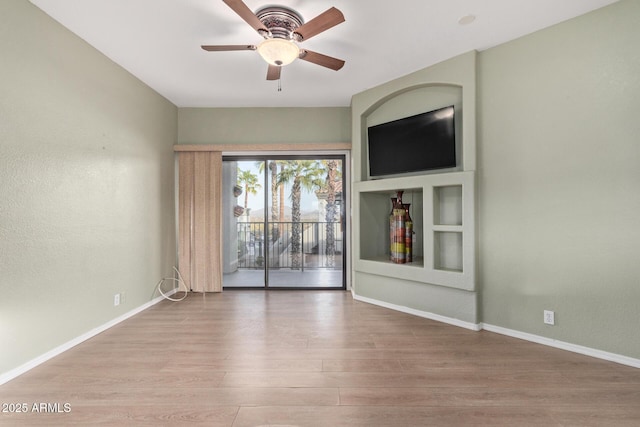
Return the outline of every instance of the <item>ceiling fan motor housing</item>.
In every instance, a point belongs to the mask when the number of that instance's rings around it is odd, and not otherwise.
[[[268,30],[272,38],[292,40],[300,42],[301,38],[294,31],[305,23],[303,19],[295,10],[280,6],[268,6],[258,10],[255,14]]]

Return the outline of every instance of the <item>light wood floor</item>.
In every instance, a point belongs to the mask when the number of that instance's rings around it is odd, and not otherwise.
[[[314,426],[546,426],[640,426],[640,370],[487,332],[474,332],[351,300],[350,293],[338,291],[227,291],[222,294],[194,295],[179,303],[165,301],[0,387],[0,403],[39,403],[69,403],[71,413],[0,414],[0,425],[95,425]]]

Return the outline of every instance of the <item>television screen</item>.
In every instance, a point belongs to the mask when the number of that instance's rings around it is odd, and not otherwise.
[[[369,127],[368,132],[369,177],[376,177],[456,167],[456,159],[454,115],[454,106],[449,106],[440,109]]]

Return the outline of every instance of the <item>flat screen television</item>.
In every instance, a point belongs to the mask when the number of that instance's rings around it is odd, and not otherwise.
[[[368,149],[369,177],[375,178],[456,167],[456,152],[454,114],[454,106],[449,106],[435,110],[377,125],[368,127]]]

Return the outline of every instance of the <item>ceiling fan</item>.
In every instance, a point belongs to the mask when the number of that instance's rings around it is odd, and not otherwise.
[[[332,7],[306,23],[296,11],[282,6],[266,6],[253,13],[242,0],[222,0],[265,39],[257,45],[201,45],[202,49],[213,52],[220,51],[240,51],[244,50],[257,51],[268,64],[267,80],[279,80],[282,67],[289,64],[298,58],[336,71],[342,68],[345,61],[298,47],[298,44],[345,21],[343,14],[336,8]]]

